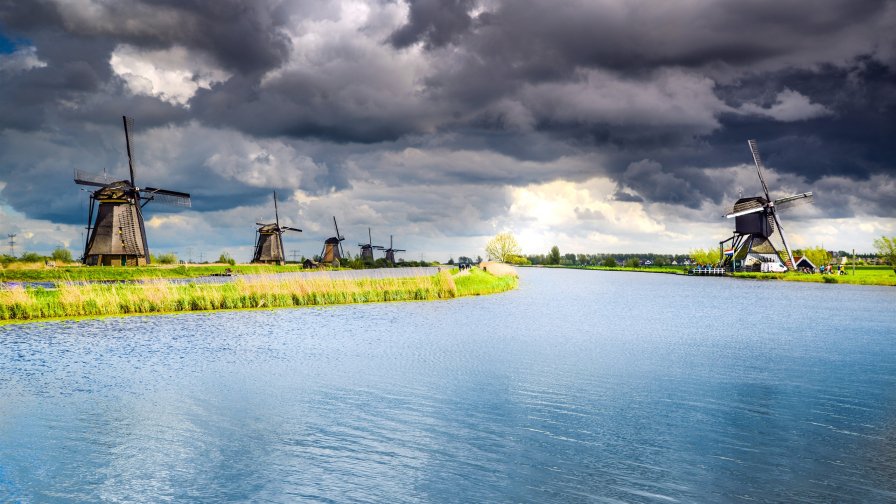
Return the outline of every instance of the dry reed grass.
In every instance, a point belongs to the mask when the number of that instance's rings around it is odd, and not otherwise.
[[[484,271],[486,271],[496,276],[518,276],[516,269],[512,266],[504,263],[485,261],[478,266]]]
[[[143,283],[91,284],[63,283],[56,290],[26,289],[19,286],[0,290],[0,320],[22,320],[52,317],[62,317],[248,308],[265,308],[389,301],[439,299],[452,298],[458,296],[458,289],[448,270],[436,275],[417,277],[348,279],[335,279],[325,275],[284,277],[280,276],[255,277],[222,284],[177,284],[159,279]]]

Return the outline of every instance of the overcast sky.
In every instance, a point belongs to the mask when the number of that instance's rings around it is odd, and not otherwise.
[[[284,236],[286,251],[310,256],[319,252],[336,216],[352,254],[371,226],[377,245],[393,234],[406,259],[433,259],[482,254],[487,238],[504,229],[516,234],[525,253],[546,253],[553,244],[565,252],[681,252],[713,246],[731,234],[732,222],[721,217],[739,196],[762,193],[746,140],[757,138],[768,168],[765,175],[773,197],[813,190],[816,204],[780,213],[791,244],[871,252],[872,238],[896,232],[896,1],[833,0],[823,1],[484,0],[344,1],[302,0],[0,0],[0,234],[17,233],[17,250],[47,252],[62,244],[81,254],[88,196],[71,180],[74,168],[125,179],[127,162],[121,115],[134,116],[137,184],[192,193],[193,206],[188,211],[151,203],[144,208],[151,250],[208,258],[227,251],[240,261],[250,260],[256,222],[273,219],[272,190],[279,191],[281,222],[305,231]]]

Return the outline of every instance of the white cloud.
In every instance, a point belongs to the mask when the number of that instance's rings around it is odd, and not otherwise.
[[[32,46],[19,48],[10,54],[0,54],[0,72],[17,72],[26,71],[35,68],[47,67],[46,63],[38,58],[36,47]]]
[[[163,50],[142,50],[126,44],[116,46],[110,57],[110,64],[114,72],[124,80],[132,94],[152,96],[175,105],[188,106],[188,102],[200,88],[209,89],[215,83],[226,81],[230,77],[229,73],[215,66],[210,60],[199,53],[189,51],[182,47],[176,46]]]
[[[752,103],[743,104],[738,110],[743,114],[769,117],[782,122],[794,122],[832,115],[832,111],[820,103],[812,103],[810,99],[796,91],[786,88],[777,95],[774,103],[770,107],[765,107]]]

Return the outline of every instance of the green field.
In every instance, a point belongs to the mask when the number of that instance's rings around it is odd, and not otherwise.
[[[734,278],[741,278],[763,280],[778,280],[802,282],[850,284],[859,285],[873,285],[896,286],[896,274],[891,266],[856,266],[854,274],[851,266],[845,269],[846,275],[833,275],[807,274],[795,272],[781,273],[734,273]]]
[[[797,272],[779,273],[733,273],[732,277],[742,279],[767,280],[777,280],[803,282],[853,284],[858,285],[871,285],[896,286],[896,274],[891,266],[856,266],[854,274],[851,266],[845,269],[846,275],[832,275],[806,274]],[[582,269],[604,271],[622,271],[648,273],[688,274],[688,267],[682,266],[651,266],[635,268],[616,266],[618,267],[586,266],[569,266],[545,265],[540,267],[549,268]]]
[[[474,269],[471,274],[454,277],[446,270],[432,276],[393,278],[333,279],[324,274],[309,278],[266,276],[243,278],[225,284],[173,283],[160,278],[143,283],[83,284],[61,284],[57,289],[29,288],[18,286],[0,288],[0,321],[84,317],[230,309],[249,309],[395,301],[447,299],[455,297],[496,293],[516,288],[518,281],[516,276],[499,277]]]

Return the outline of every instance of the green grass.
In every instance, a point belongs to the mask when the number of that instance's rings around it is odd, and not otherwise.
[[[514,275],[500,276],[495,276],[478,268],[472,268],[468,273],[454,278],[458,296],[467,296],[499,293],[514,289],[518,286],[518,277]]]
[[[834,283],[860,285],[896,286],[896,274],[891,266],[857,266],[854,274],[851,266],[845,269],[847,275],[833,275],[807,274],[795,272],[781,273],[734,273],[734,278],[741,278],[763,280],[776,280],[819,283]]]
[[[103,316],[231,309],[269,308],[394,301],[449,299],[454,297],[502,292],[517,287],[517,277],[497,277],[481,271],[457,278],[459,285],[447,270],[435,275],[418,277],[355,279],[332,279],[325,275],[306,278],[259,277],[222,284],[175,284],[162,279],[143,283],[63,285],[56,289],[26,288],[19,286],[0,289],[0,321]]]
[[[304,271],[301,265],[286,265],[282,266],[268,265],[189,265],[167,266],[157,265],[134,267],[111,266],[107,267],[95,266],[91,267],[74,265],[51,268],[38,264],[0,269],[0,281],[48,282],[59,281],[119,281],[173,278],[193,278],[223,273],[228,269],[237,274],[261,274]]]
[[[779,273],[733,273],[733,278],[763,280],[777,280],[802,282],[852,284],[859,285],[871,285],[896,286],[896,274],[891,266],[857,266],[854,275],[851,265],[845,269],[846,275],[833,275],[805,274],[797,272]],[[623,271],[653,273],[687,274],[689,267],[683,266],[656,266],[633,268],[620,266],[614,267],[592,266],[567,266],[547,265],[543,267],[555,268],[582,269],[608,271]]]

